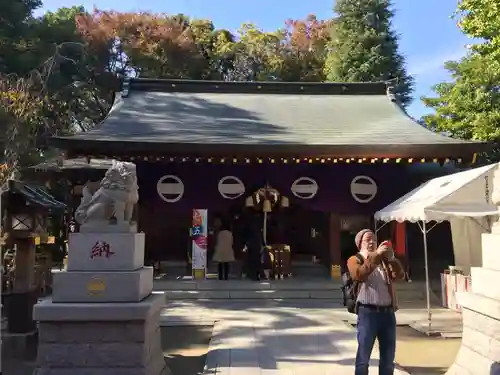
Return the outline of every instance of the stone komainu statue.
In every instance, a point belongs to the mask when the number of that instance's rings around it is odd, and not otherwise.
[[[131,222],[134,208],[139,199],[136,166],[134,163],[113,160],[112,165],[106,172],[104,177],[100,183],[99,188],[93,195],[89,186],[87,184],[83,189],[81,202],[75,213],[75,218],[78,223],[82,225],[87,224],[125,224]]]

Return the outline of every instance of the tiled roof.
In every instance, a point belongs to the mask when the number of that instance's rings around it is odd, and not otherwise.
[[[50,194],[48,192],[45,187],[26,183],[18,181],[13,180],[9,180],[9,194],[18,194],[22,195],[25,200],[29,203],[33,205],[41,207],[45,209],[52,210],[60,210],[65,209],[66,205],[56,199]]]
[[[421,126],[411,118],[387,95],[385,83],[347,84],[293,84],[288,91],[285,83],[280,91],[266,89],[265,83],[250,83],[254,86],[261,86],[260,92],[253,90],[246,94],[244,90],[204,89],[183,90],[181,82],[168,85],[169,81],[165,81],[164,92],[156,85],[144,90],[133,82],[127,96],[118,99],[108,116],[100,126],[88,132],[74,135],[73,139],[108,141],[122,141],[163,143],[260,144],[345,145],[389,144],[393,145],[416,144],[443,144],[470,143],[435,133]],[[322,93],[318,94],[314,89],[323,86]],[[297,85],[304,87],[303,92],[297,89]]]
[[[289,154],[374,157],[461,157],[485,150],[490,146],[482,143],[455,139],[430,131],[409,117],[395,102],[386,83],[318,83],[242,82],[136,79],[125,84],[107,117],[99,126],[87,132],[54,139],[54,144],[74,155],[115,156],[131,153],[138,154],[156,153],[173,154],[184,153],[202,155],[218,153],[225,154]]]

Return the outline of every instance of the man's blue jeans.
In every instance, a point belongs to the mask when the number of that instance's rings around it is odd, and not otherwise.
[[[360,305],[358,313],[357,330],[358,349],[356,354],[355,371],[355,375],[368,375],[369,367],[369,362],[376,338],[379,343],[380,358],[379,365],[379,375],[394,375],[394,364],[396,344],[396,318],[393,310],[383,310],[381,311]]]

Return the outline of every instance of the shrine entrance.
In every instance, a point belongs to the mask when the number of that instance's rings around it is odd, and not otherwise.
[[[209,214],[209,218],[212,235],[211,247],[209,244],[209,260],[215,246],[216,233],[221,222],[225,220],[230,221],[233,234],[235,256],[241,262],[245,262],[246,255],[243,250],[248,239],[253,236],[262,236],[262,242],[271,252],[276,251],[285,252],[282,258],[286,269],[290,269],[285,273],[307,275],[328,275],[329,247],[330,236],[329,229],[329,213],[312,209],[295,201],[291,204],[288,197],[281,195],[279,191],[267,185],[246,197],[244,206],[236,204],[225,213]],[[272,259],[281,256],[273,254]],[[258,233],[250,233],[255,230]]]

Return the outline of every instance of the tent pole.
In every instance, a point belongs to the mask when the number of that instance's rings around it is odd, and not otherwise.
[[[431,333],[431,322],[432,316],[430,300],[430,283],[429,279],[428,258],[427,235],[426,221],[423,221],[422,229],[424,248],[425,275],[426,287],[426,299],[428,318],[428,327],[427,334],[430,335]]]

